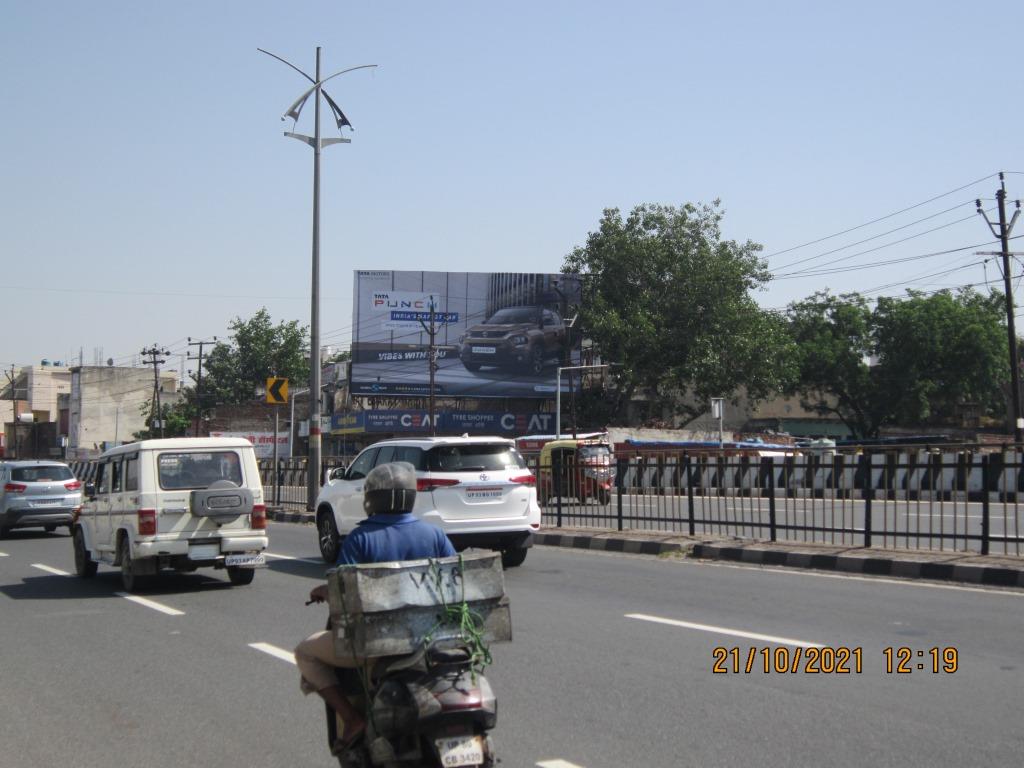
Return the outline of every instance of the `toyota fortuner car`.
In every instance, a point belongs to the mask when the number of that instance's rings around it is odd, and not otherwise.
[[[417,472],[417,492],[413,514],[445,531],[457,549],[472,546],[500,551],[505,567],[518,566],[524,561],[534,533],[539,528],[541,514],[537,499],[534,477],[511,440],[493,437],[428,437],[385,440],[363,450],[348,467],[333,470],[319,494],[316,504],[316,522],[321,553],[325,561],[333,564],[337,557],[341,539],[367,517],[363,507],[363,481],[369,471],[379,464],[401,461],[411,463]]]

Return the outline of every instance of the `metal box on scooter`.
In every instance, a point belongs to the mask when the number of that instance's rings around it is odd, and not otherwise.
[[[421,649],[426,639],[459,638],[461,629],[445,610],[445,606],[457,607],[465,602],[485,642],[511,641],[511,620],[499,553],[480,553],[430,560],[338,566],[327,573],[330,612],[336,652],[340,655],[364,658],[409,654]]]

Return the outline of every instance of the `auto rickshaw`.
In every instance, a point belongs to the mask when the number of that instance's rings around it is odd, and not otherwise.
[[[550,441],[543,446],[539,457],[537,485],[539,503],[543,506],[556,497],[577,499],[585,504],[588,498],[595,498],[601,506],[609,504],[615,477],[615,467],[610,446],[605,442],[570,438]]]

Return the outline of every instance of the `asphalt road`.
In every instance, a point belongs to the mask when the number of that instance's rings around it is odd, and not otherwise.
[[[612,766],[948,766],[1018,764],[1024,748],[1019,716],[1024,703],[1024,592],[539,548],[506,577],[513,611],[514,641],[492,647],[495,662],[488,672],[499,699],[498,749],[505,767],[608,768]],[[281,656],[324,622],[324,608],[303,606],[305,594],[323,577],[312,526],[271,524],[272,557],[251,586],[232,589],[219,572],[164,577],[139,603],[122,597],[116,571],[104,566],[91,583],[64,574],[73,571],[70,539],[63,534],[19,533],[0,543],[0,763],[4,768],[237,766],[331,766],[326,750],[321,705],[299,694],[295,667]],[[775,660],[791,662],[811,644],[860,648],[861,672],[810,674],[803,655],[797,672],[776,672]],[[932,647],[957,649],[956,672],[917,670]],[[906,646],[914,653],[907,674],[887,673],[883,648]],[[737,648],[741,672],[714,673],[715,647]],[[766,647],[772,671],[760,669]],[[744,670],[753,647],[752,671]]]

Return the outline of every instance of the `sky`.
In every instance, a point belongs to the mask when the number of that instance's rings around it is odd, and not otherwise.
[[[344,349],[351,342],[353,269],[554,272],[597,225],[604,209],[722,201],[724,238],[761,243],[775,278],[754,298],[774,310],[821,290],[893,295],[1001,281],[1000,265],[980,252],[998,248],[973,200],[992,210],[1002,170],[1009,200],[1024,196],[1024,105],[1019,78],[1024,3],[979,8],[962,2],[729,2],[557,0],[498,3],[465,0],[325,2],[37,2],[2,0],[0,10],[0,273],[4,321],[0,357],[3,369],[49,361],[137,363],[142,349],[155,344],[171,352],[170,368],[189,350],[186,341],[227,337],[230,323],[266,307],[274,320],[309,323],[313,152],[281,134],[293,124],[280,118],[309,83],[295,71],[256,50],[263,47],[313,74],[316,46],[322,46],[323,74],[373,63],[332,80],[327,89],[352,123],[351,142],[325,148],[322,161],[321,343]],[[295,130],[312,133],[311,105]],[[324,137],[339,134],[325,117]]]

